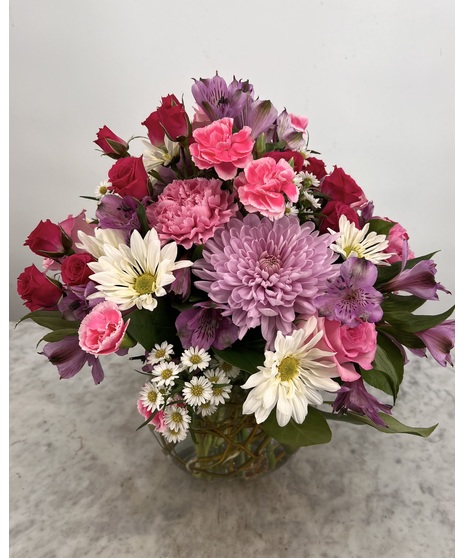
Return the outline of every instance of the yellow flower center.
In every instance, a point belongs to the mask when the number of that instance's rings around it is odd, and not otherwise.
[[[284,358],[281,362],[278,367],[278,372],[280,377],[280,381],[284,382],[292,380],[296,376],[298,375],[299,371],[299,361],[295,358],[290,356]]]
[[[202,362],[202,358],[199,355],[195,354],[190,357],[190,362],[195,365],[196,364],[198,364]]]
[[[362,245],[360,244],[354,244],[356,245],[351,245],[344,247],[344,251],[347,258],[349,257],[351,253],[356,253],[358,258],[363,258],[364,256],[364,249]]]
[[[160,359],[165,357],[166,353],[167,352],[163,349],[157,349],[155,353],[155,357]]]
[[[157,393],[153,391],[149,391],[147,395],[147,399],[152,403],[155,403],[157,400]]]
[[[134,284],[134,289],[141,295],[153,293],[155,289],[155,285],[156,277],[153,275],[148,273],[144,273],[137,278]]]
[[[220,368],[225,372],[230,372],[232,369],[232,365],[228,364],[230,363],[223,362]]]
[[[165,380],[169,379],[172,375],[172,370],[168,368],[166,369],[164,369],[161,373],[161,377],[164,381]]]
[[[104,195],[108,192],[108,188],[105,186],[100,186],[99,189],[99,194]]]
[[[204,388],[202,386],[198,385],[194,385],[191,389],[191,392],[193,396],[197,397],[202,396],[204,392]]]
[[[173,412],[171,416],[171,420],[175,423],[181,423],[183,422],[183,418],[181,413],[176,411],[177,412]]]

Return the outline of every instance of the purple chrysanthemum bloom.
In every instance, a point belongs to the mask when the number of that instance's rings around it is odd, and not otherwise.
[[[426,347],[433,357],[441,366],[446,367],[448,362],[453,367],[453,361],[450,353],[454,346],[455,342],[455,320],[447,320],[438,325],[420,332],[416,332],[416,335],[422,340]]]
[[[126,196],[122,197],[114,194],[107,194],[101,198],[96,211],[96,217],[99,221],[99,227],[103,229],[115,229],[125,231],[126,239],[128,241],[132,232],[135,230],[141,231],[141,224],[137,212],[138,202],[131,196]],[[141,202],[145,205],[145,199]]]
[[[404,269],[393,279],[381,286],[380,289],[387,292],[404,291],[423,299],[428,300],[438,300],[437,290],[450,294],[451,293],[435,280],[436,268],[436,263],[432,260],[422,260],[410,269]]]
[[[230,318],[222,315],[221,311],[209,302],[194,304],[194,308],[182,311],[176,320],[175,324],[182,346],[186,349],[193,346],[197,346],[206,350],[212,347],[221,350],[231,346],[238,338],[239,330],[237,326],[233,324]]]
[[[384,296],[373,287],[377,277],[377,268],[373,263],[361,258],[351,257],[340,266],[340,275],[334,279],[330,279],[326,294],[320,295],[315,301],[315,305],[318,309],[321,316],[340,321],[350,327],[356,327],[361,320],[375,323],[381,320],[383,312],[380,306]]]
[[[292,332],[292,325],[298,314],[311,315],[317,314],[313,299],[321,292],[328,280],[338,272],[338,266],[332,264],[337,257],[329,247],[332,240],[330,235],[319,235],[313,223],[308,222],[301,226],[297,217],[287,216],[275,221],[249,214],[242,220],[234,218],[205,243],[202,259],[196,261],[193,266],[194,274],[204,280],[195,283],[198,288],[208,293],[209,298],[222,309],[223,316],[231,316],[232,322],[239,327],[239,339],[243,338],[247,330],[260,325],[262,334],[268,345],[273,342],[278,330],[287,335]]]
[[[344,383],[337,393],[337,395],[333,403],[333,412],[335,412],[343,414],[350,410],[368,417],[376,424],[380,426],[387,426],[378,414],[381,411],[387,414],[392,414],[391,405],[383,404],[375,397],[367,391],[361,378],[351,382]]]
[[[80,371],[86,363],[92,368],[92,374],[95,384],[99,384],[104,378],[104,373],[99,358],[82,350],[79,344],[79,340],[77,336],[68,336],[59,341],[48,343],[44,346],[42,354],[46,356],[52,364],[56,365],[61,379],[67,379],[72,377]]]

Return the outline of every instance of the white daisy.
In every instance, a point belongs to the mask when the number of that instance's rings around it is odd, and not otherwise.
[[[88,298],[98,298],[103,296],[106,300],[114,301],[121,310],[127,310],[135,306],[139,309],[154,310],[158,303],[157,298],[166,295],[166,291],[164,287],[172,283],[175,279],[173,271],[182,268],[191,266],[192,262],[188,260],[175,261],[177,254],[177,246],[175,242],[170,242],[162,248],[156,229],[151,229],[143,238],[137,230],[133,231],[130,238],[130,246],[121,243],[117,248],[110,244],[103,244],[104,254],[99,257],[97,262],[92,262],[88,264],[94,274],[89,277],[97,283],[96,287],[99,292],[93,294]]]
[[[210,355],[203,348],[195,347],[191,347],[183,352],[181,356],[181,364],[191,372],[197,370],[203,370],[208,367],[211,359]]]
[[[212,384],[212,395],[210,400],[212,404],[217,405],[225,402],[225,400],[230,398],[230,394],[232,387],[228,378],[225,373],[218,368],[206,371],[204,375]]]
[[[178,432],[187,429],[191,420],[190,416],[187,409],[185,407],[174,404],[173,405],[167,406],[164,411],[164,421],[167,427],[171,430]]]
[[[320,182],[314,174],[307,171],[301,171],[298,175],[300,183],[304,188],[308,188],[312,187],[317,188],[320,184]],[[295,183],[295,178],[294,181]]]
[[[226,374],[226,376],[232,379],[236,378],[239,374],[240,373],[240,369],[228,363],[221,358],[217,356],[218,364],[218,368]]]
[[[87,234],[82,231],[78,231],[78,236],[81,242],[82,243],[76,243],[77,248],[84,250],[89,253],[95,258],[97,259],[105,254],[104,245],[112,245],[114,248],[118,248],[121,244],[125,245],[125,233],[121,230],[95,228],[93,236]]]
[[[147,356],[146,361],[149,364],[154,365],[164,360],[170,360],[171,356],[174,352],[172,347],[174,346],[165,341],[160,344],[155,344],[154,347]]]
[[[305,192],[302,192],[303,197],[313,206],[313,208],[317,209],[321,208],[321,202],[314,195],[307,191],[303,191]]]
[[[196,412],[200,414],[202,416],[209,416],[216,412],[217,408],[218,410],[218,405],[214,405],[211,401],[207,401],[196,408]]]
[[[163,405],[164,399],[162,394],[152,382],[147,382],[143,387],[139,394],[141,395],[140,399],[144,407],[145,407],[152,412],[156,410],[160,410],[162,405]]]
[[[109,188],[113,185],[111,182],[104,180],[106,181],[101,181],[99,186],[96,188],[95,193],[96,197],[100,199],[102,197],[109,192]]]
[[[285,210],[284,213],[286,216],[291,215],[298,215],[299,213],[299,211],[297,207],[290,202],[287,202],[285,206]]]
[[[356,257],[365,259],[377,265],[391,265],[385,261],[393,254],[384,252],[388,246],[389,242],[385,235],[379,234],[375,232],[368,232],[369,228],[368,222],[360,231],[355,224],[349,221],[345,215],[341,215],[339,222],[339,234],[332,230],[328,229],[330,233],[339,235],[335,243],[330,246],[334,252],[338,253],[345,259],[352,257]]]
[[[175,157],[179,154],[180,148],[179,143],[171,141],[165,134],[164,145],[160,146],[155,146],[148,142],[143,140],[142,142],[145,146],[145,149],[143,153],[143,164],[148,174],[152,170],[156,170],[162,166],[167,166],[172,160]]]
[[[168,442],[173,443],[177,443],[187,438],[188,429],[185,429],[177,431],[173,429],[166,427],[164,431],[163,430],[162,435]]]
[[[316,317],[311,317],[302,329],[295,330],[290,336],[284,336],[279,330],[276,337],[273,351],[265,351],[265,366],[259,366],[259,371],[251,376],[242,387],[246,389],[251,389],[243,406],[243,414],[254,414],[258,424],[264,422],[276,406],[276,419],[280,426],[285,426],[292,417],[299,424],[303,422],[308,412],[308,405],[319,405],[324,401],[319,390],[334,392],[341,386],[330,378],[338,375],[338,371],[334,361],[329,359],[334,353],[320,350],[316,346],[323,335],[323,331],[317,331],[317,321]]]
[[[175,380],[179,375],[182,370],[182,367],[172,362],[163,361],[153,367],[152,373],[154,377],[152,381],[159,387],[170,387],[175,384]]]
[[[183,395],[187,404],[194,406],[198,406],[210,400],[213,393],[211,382],[206,377],[203,376],[199,377],[193,377],[191,381],[185,383],[185,387],[183,389]]]

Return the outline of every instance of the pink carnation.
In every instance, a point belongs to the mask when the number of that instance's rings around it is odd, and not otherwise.
[[[149,224],[156,229],[160,239],[164,241],[173,240],[187,249],[191,248],[193,244],[202,244],[210,238],[218,228],[228,222],[237,211],[238,207],[234,202],[234,195],[221,188],[222,182],[217,179],[194,178],[186,180],[175,180],[166,187],[156,203],[149,206],[146,211]]]
[[[329,350],[335,353],[333,357],[337,366],[340,376],[343,381],[351,382],[357,380],[361,375],[355,370],[354,363],[359,364],[363,369],[368,370],[372,369],[372,362],[375,356],[377,344],[377,334],[374,323],[364,322],[359,323],[356,327],[349,327],[336,320],[332,320],[325,318],[318,318],[319,328],[324,331],[323,341]]]
[[[392,253],[391,257],[386,261],[391,264],[398,261],[402,261],[402,254],[404,241],[409,239],[406,229],[397,222],[390,230],[388,236],[388,241],[389,243],[385,251],[387,253]],[[409,248],[408,253],[408,259],[414,258],[414,254]]]
[[[95,355],[106,355],[116,352],[119,348],[124,337],[127,328],[129,324],[129,320],[125,323],[118,307],[114,302],[106,301],[96,305],[93,309],[81,322],[78,333],[80,347],[86,352]]]
[[[195,165],[200,169],[208,169],[213,167],[220,178],[224,180],[232,179],[236,176],[238,168],[243,168],[253,159],[252,152],[254,141],[251,137],[251,128],[245,125],[238,133],[233,133],[233,118],[222,118],[206,126],[194,130],[193,135],[195,142],[190,145],[190,151]]]
[[[286,201],[284,193],[291,202],[296,202],[299,195],[297,187],[293,181],[295,174],[292,168],[286,160],[282,159],[277,161],[270,157],[265,157],[250,162],[236,179],[233,185],[237,188],[239,199],[249,213],[258,212],[272,220],[280,219],[284,214]]]

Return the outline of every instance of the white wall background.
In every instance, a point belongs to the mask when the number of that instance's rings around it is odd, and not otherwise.
[[[375,203],[375,212],[399,222],[409,231],[412,249],[419,255],[439,249],[437,279],[454,292],[454,2],[450,0],[312,0],[288,2],[255,0],[172,2],[149,0],[10,0],[10,320],[16,320],[27,311],[16,293],[16,278],[26,266],[41,263],[22,243],[42,218],[57,222],[85,208],[92,214],[96,205],[78,196],[92,195],[96,186],[105,178],[112,161],[100,157],[93,143],[97,129],[105,124],[123,138],[146,133],[140,123],[158,106],[161,96],[171,93],[184,97],[188,108],[192,105],[191,78],[210,77],[217,71],[225,78],[249,78],[260,98],[269,98],[277,108],[308,116],[312,148],[320,152],[327,165],[337,164],[352,176]],[[454,296],[442,296],[439,303],[428,303],[432,314],[444,310],[454,302]]]

